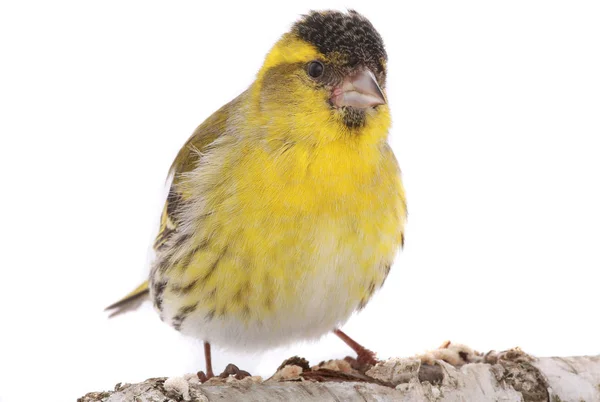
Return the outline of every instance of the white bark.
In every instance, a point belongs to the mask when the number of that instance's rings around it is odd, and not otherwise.
[[[117,402],[132,401],[147,402],[182,401],[186,400],[199,402],[222,401],[287,401],[292,402],[325,401],[339,402],[368,401],[409,401],[413,402],[452,401],[514,401],[587,402],[600,401],[600,357],[543,358],[535,359],[521,353],[517,355],[487,358],[481,363],[471,363],[456,367],[440,360],[436,361],[434,366],[421,364],[421,359],[390,359],[366,373],[387,386],[369,382],[316,382],[298,377],[282,382],[271,380],[257,383],[255,378],[218,380],[201,385],[197,379],[169,379],[166,385],[164,378],[150,379],[138,384],[118,385],[114,391],[89,394],[79,399],[80,402]],[[335,372],[330,371],[327,379],[335,378]],[[347,378],[341,372],[339,381]],[[360,376],[355,379],[366,379]]]

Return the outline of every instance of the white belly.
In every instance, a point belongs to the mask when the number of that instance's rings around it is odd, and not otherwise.
[[[316,339],[341,326],[366,301],[357,296],[357,289],[372,287],[371,292],[382,283],[380,264],[364,271],[364,263],[359,256],[369,257],[369,253],[364,250],[357,250],[354,244],[340,244],[340,239],[330,233],[313,240],[319,245],[318,250],[314,255],[305,257],[304,264],[318,269],[304,269],[305,274],[285,279],[293,282],[293,294],[282,293],[274,296],[274,307],[270,314],[259,318],[242,319],[238,316],[213,314],[205,309],[199,308],[193,312],[181,323],[180,330],[184,334],[199,338],[212,344],[232,349],[247,350],[262,350],[279,346],[296,341]],[[166,320],[174,316],[177,310],[165,300],[163,315]]]

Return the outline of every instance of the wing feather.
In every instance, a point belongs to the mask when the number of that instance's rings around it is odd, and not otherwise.
[[[241,95],[220,109],[203,122],[194,132],[179,152],[170,168],[169,173],[173,178],[161,217],[159,230],[154,243],[154,249],[159,252],[166,247],[169,240],[178,229],[178,217],[186,202],[186,195],[181,186],[183,174],[191,171],[197,166],[202,154],[211,143],[224,133],[230,112],[237,109],[242,95]],[[111,317],[136,308],[145,298],[149,293],[148,282],[147,280],[134,290],[118,301],[108,306],[105,310],[112,310]]]

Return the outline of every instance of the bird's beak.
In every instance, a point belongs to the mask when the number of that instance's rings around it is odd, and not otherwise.
[[[364,109],[381,105],[386,103],[385,95],[379,86],[373,73],[368,69],[363,69],[346,77],[341,85],[334,88],[331,98],[331,103],[337,107],[348,106],[356,108]]]

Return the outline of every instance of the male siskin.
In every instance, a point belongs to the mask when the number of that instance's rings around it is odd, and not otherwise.
[[[181,332],[205,340],[208,378],[213,375],[210,359],[210,343],[245,350],[260,350],[300,340],[316,339],[332,330],[357,352],[359,362],[374,364],[374,355],[338,329],[355,311],[362,309],[383,284],[403,239],[406,207],[399,167],[387,140],[391,121],[385,93],[387,57],[381,36],[367,19],[356,12],[322,11],[303,16],[272,48],[252,85],[201,124],[179,152],[170,169],[172,182],[161,220],[160,230],[154,246],[156,255],[148,281],[110,308],[119,308],[148,293],[163,320]]]

